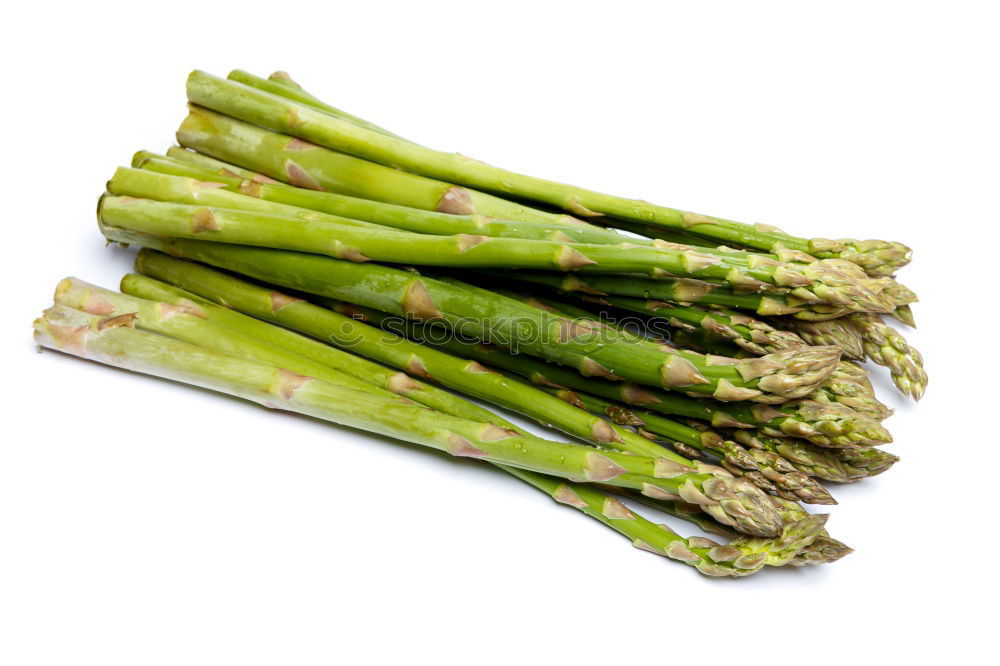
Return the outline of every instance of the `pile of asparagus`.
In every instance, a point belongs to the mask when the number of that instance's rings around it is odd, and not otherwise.
[[[826,533],[826,514],[809,514],[801,504],[835,504],[825,483],[848,483],[884,472],[899,458],[876,447],[893,439],[881,422],[892,412],[876,398],[862,360],[886,366],[900,391],[919,400],[927,381],[920,356],[883,317],[911,325],[915,294],[892,277],[912,253],[898,242],[798,238],[772,227],[733,222],[512,173],[468,158],[423,147],[318,100],[281,72],[264,79],[236,70],[225,80],[195,70],[188,79],[189,112],[166,155],[141,151],[109,181],[99,204],[99,228],[107,240],[140,247],[135,268],[114,292],[68,277],[56,289],[55,304],[34,323],[38,344],[119,367],[170,378],[493,464],[628,537],[635,546],[685,563],[710,576],[744,576],[768,566],[818,564],[837,560],[852,550]],[[573,438],[572,442],[540,438],[460,394],[518,413]],[[719,538],[685,537],[637,513],[640,505],[675,516]]]

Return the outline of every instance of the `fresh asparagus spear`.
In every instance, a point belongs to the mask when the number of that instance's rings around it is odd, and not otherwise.
[[[701,503],[722,522],[757,536],[776,536],[780,530],[773,505],[749,482],[701,473],[663,458],[650,458],[550,441],[488,423],[461,419],[417,405],[396,396],[388,398],[295,373],[267,363],[225,355],[175,339],[134,328],[135,313],[104,318],[56,304],[35,322],[36,339],[40,345],[127,369],[186,382],[261,403],[417,443],[458,456],[472,457],[571,479],[585,479],[639,490],[656,495],[665,493]]]
[[[204,108],[192,107],[175,135],[180,145],[212,157],[302,188],[328,191],[427,210],[466,215],[479,214],[504,219],[547,224],[570,222],[569,216],[550,213],[449,183],[420,176],[319,147],[298,139],[265,130]]]
[[[104,197],[98,211],[103,223],[143,233],[192,238],[317,253],[358,262],[372,260],[437,266],[508,267],[569,271],[665,274],[685,274],[694,277],[712,277],[737,284],[750,280],[794,287],[796,292],[820,300],[850,301],[849,292],[832,289],[823,276],[812,282],[808,276],[786,272],[781,264],[749,270],[726,265],[691,250],[680,251],[657,248],[632,248],[472,235],[440,236],[402,232],[350,219],[307,212],[291,217],[269,213],[111,196]],[[153,181],[157,190],[187,190],[206,189],[211,192],[203,198],[228,200],[241,195],[218,190],[210,184],[139,170],[121,169],[109,185],[113,191],[124,181]],[[283,205],[250,200],[273,211],[287,210]],[[856,300],[858,311],[866,307],[864,300]],[[177,197],[195,198],[178,192]]]
[[[902,393],[918,401],[923,395],[927,384],[928,378],[923,366],[922,356],[916,349],[910,346],[899,332],[887,325],[877,316],[856,316],[852,315],[849,320],[862,337],[867,356],[876,363],[889,368],[893,382]]]
[[[680,443],[711,454],[721,459],[725,467],[737,476],[745,476],[761,488],[774,490],[777,494],[787,494],[806,503],[819,504],[836,504],[835,500],[822,485],[800,472],[782,457],[760,447],[748,450],[735,442],[724,439],[720,434],[710,430],[705,426],[697,427],[676,422],[652,412],[633,409],[587,394],[569,390],[549,389],[561,399],[596,413],[606,414],[620,424],[631,425],[651,434],[655,438]]]
[[[178,146],[172,146],[167,149],[165,158],[176,163],[181,163],[206,169],[220,176],[243,179],[261,183],[276,184],[284,182],[259,172],[241,167],[234,164],[217,159],[206,154]],[[146,153],[146,151],[139,151],[133,157],[133,163],[137,158],[142,159],[146,157],[162,157],[153,153]],[[139,165],[132,163],[137,169]],[[175,175],[185,175],[181,173]]]
[[[209,75],[196,70],[188,77],[187,90],[189,101],[251,123],[271,128],[339,151],[410,172],[558,207],[575,215],[627,219],[772,252],[786,249],[803,252],[822,258],[840,258],[857,263],[874,275],[890,274],[910,260],[910,249],[900,244],[887,242],[798,238],[762,225],[749,225],[663,207],[636,200],[630,200],[514,173],[454,154],[440,152],[401,140],[255,88]]]
[[[64,281],[57,290],[58,302],[71,307],[76,303],[92,310],[92,314],[124,314],[123,310],[136,312],[138,321],[155,320],[153,330],[167,334],[179,332],[173,327],[158,328],[163,320],[172,321],[183,320],[184,316],[197,318],[210,337],[199,340],[215,343],[220,333],[227,335],[223,326],[210,326],[204,322],[220,321],[255,338],[271,342],[268,358],[288,369],[310,369],[318,379],[326,375],[321,365],[332,357],[341,366],[341,356],[352,356],[281,328],[269,325],[164,284],[138,275],[123,278],[123,286],[130,286],[132,291],[155,297],[165,295],[174,302],[166,309],[163,302],[156,303],[92,287],[76,280]],[[697,560],[681,559],[710,575],[745,575],[758,570],[757,560],[744,555],[734,561],[729,550],[695,539],[693,544],[673,533],[663,537],[664,530],[625,508],[615,499],[594,488],[498,464],[501,469],[550,494],[556,499],[572,505],[623,534],[646,544],[655,543],[671,557],[692,552],[672,543],[677,542],[683,546],[700,548]],[[424,390],[416,394],[412,388],[405,393],[430,407],[444,407],[446,413],[463,418],[475,417],[501,427],[516,429],[514,425],[467,401],[423,384]],[[297,356],[293,350],[307,346],[318,359],[312,366],[321,366],[319,371],[300,362],[287,363],[288,358]],[[354,356],[360,371],[368,366],[384,373],[385,368]],[[232,348],[241,356],[255,356],[259,350],[249,346]],[[391,383],[399,385],[398,377],[405,377],[407,388],[422,385],[399,372]],[[369,388],[378,395],[379,376],[369,375],[373,385]],[[341,384],[341,373],[334,373],[330,380]],[[273,307],[275,293],[267,293],[269,304]],[[580,505],[575,498],[586,498],[587,507]],[[285,355],[280,352],[284,345],[293,353]],[[710,552],[721,559],[713,561]],[[651,527],[657,531],[647,533]]]
[[[142,298],[159,300],[171,304],[193,302],[206,317],[228,321],[229,326],[238,325],[248,333],[275,326],[231,321],[241,313],[269,320],[339,347],[374,359],[478,398],[518,412],[540,422],[603,447],[651,457],[667,457],[682,465],[693,466],[693,462],[652,443],[633,432],[567,404],[530,385],[509,379],[477,363],[419,345],[300,299],[235,279],[202,266],[154,253],[142,252],[135,265],[142,274],[165,279],[168,283],[195,287],[198,293],[237,311],[229,312],[221,306],[157,281],[139,276],[126,276],[122,282],[122,291]],[[313,357],[329,353],[310,349],[305,352]],[[308,341],[323,348],[322,343]]]
[[[706,421],[718,428],[759,428],[763,434],[776,437],[801,437],[821,446],[840,447],[892,442],[891,434],[881,425],[822,395],[814,395],[815,399],[789,402],[776,406],[754,405],[747,403],[720,403],[686,397],[628,383],[614,383],[595,377],[585,377],[570,369],[547,363],[519,354],[512,354],[497,346],[427,333],[427,326],[416,322],[407,322],[370,308],[325,302],[340,312],[370,321],[428,345],[510,371],[525,377],[538,385],[557,388],[570,388],[660,413]]]
[[[336,365],[327,365],[263,342],[254,337],[207,320],[202,309],[188,304],[170,304],[127,295],[93,285],[76,278],[68,277],[59,282],[55,291],[54,301],[56,305],[68,307],[94,315],[109,317],[136,314],[134,325],[143,330],[158,333],[221,353],[270,363],[299,374],[312,377],[357,390],[368,391],[383,397],[393,397],[401,391],[391,391],[392,386],[404,391],[412,383],[407,376],[390,378],[386,386],[378,387],[341,369],[353,363],[352,355],[342,354]]]
[[[386,338],[386,334],[326,310],[229,277],[205,267],[144,250],[137,259],[137,265],[146,272],[172,278],[176,281],[196,284],[231,307],[223,307],[189,292],[140,275],[128,275],[121,281],[124,292],[196,310],[202,318],[224,324],[277,346],[284,346],[293,351],[305,350],[320,363],[329,358],[327,346],[247,316],[230,308],[241,309],[295,328],[307,328],[321,338],[348,345],[355,352],[381,354],[380,358],[401,361],[400,365],[412,366],[412,357],[407,357],[407,350],[385,352],[405,345],[405,341]],[[632,539],[639,538],[649,522],[634,514],[622,512],[613,501],[597,497],[598,490],[566,481],[567,487],[588,500],[588,506],[600,509],[596,515],[574,502],[570,503]],[[413,399],[456,416],[487,421],[502,427],[517,429],[513,424],[457,396],[424,385],[442,395],[427,401],[427,391],[408,395]],[[499,465],[502,469],[549,493],[561,486],[561,482],[536,473]],[[559,502],[574,497],[563,489],[556,498]],[[698,561],[711,563],[705,552]],[[383,369],[378,364],[368,363],[376,368]],[[724,526],[714,523],[719,530]]]
[[[835,403],[862,414],[867,418],[876,421],[881,421],[891,416],[892,410],[878,400],[864,370],[850,361],[838,361],[833,371],[808,398],[813,401],[823,404]],[[726,341],[714,339],[700,329],[691,330],[675,329],[672,334],[671,343],[681,348],[696,349],[705,353],[740,358],[745,357],[745,350]],[[859,377],[858,370],[865,374]]]
[[[524,351],[575,367],[588,374],[681,388],[685,391],[712,395],[719,399],[782,402],[813,391],[831,371],[840,353],[832,348],[806,348],[733,363],[688,352],[675,351],[652,343],[643,343],[621,336],[611,345],[608,330],[594,331],[570,320],[463,283],[423,277],[407,271],[374,264],[360,264],[307,254],[183,239],[168,239],[102,226],[102,231],[110,240],[142,245],[238,272],[278,285],[321,295],[353,301],[415,319],[445,323],[490,338],[518,341]]]
[[[558,502],[571,506],[609,526],[632,540],[635,547],[691,565],[703,574],[711,576],[745,576],[756,572],[766,564],[771,564],[781,556],[768,558],[773,551],[784,552],[771,541],[762,540],[767,546],[759,548],[725,546],[701,537],[683,538],[665,525],[657,525],[630,510],[619,501],[588,484],[574,483],[542,475],[511,468],[510,472],[549,495]],[[811,531],[803,530],[814,539],[807,536],[788,544],[787,548],[796,554],[816,539]],[[782,545],[789,541],[786,526],[780,538]],[[816,517],[825,522],[826,516]]]
[[[850,467],[847,463],[841,463],[834,453],[797,437],[767,437],[758,430],[743,428],[732,433],[736,440],[752,450],[744,455],[735,455],[730,451],[715,450],[710,452],[723,460],[723,465],[735,473],[740,469],[759,486],[768,490],[766,476],[759,474],[761,466],[767,466],[777,474],[786,471],[784,465],[772,457],[776,455],[803,474],[837,482],[849,482],[869,475],[865,468]],[[644,418],[648,422],[661,416],[607,402],[597,406],[618,422],[642,427]],[[534,298],[522,295],[519,297],[527,302],[535,301],[536,305],[579,318],[594,317],[593,313],[559,301],[544,299],[540,302]],[[899,458],[875,450],[875,455],[864,457],[864,463],[871,463],[872,475],[882,473]],[[689,439],[681,439],[670,432],[664,433],[674,438],[676,446],[705,450]],[[846,370],[856,378],[867,381],[867,372],[857,366],[846,364]],[[703,421],[688,419],[689,426],[704,432],[708,429]],[[587,400],[588,394],[560,388],[561,398],[563,393]],[[746,455],[753,458],[754,466],[747,465]],[[852,454],[844,453],[845,460]],[[837,367],[845,366],[843,360]],[[649,413],[650,417],[639,417]],[[655,428],[646,428],[655,432]]]
[[[824,527],[828,517],[824,514],[810,515],[793,501],[772,497],[779,509],[784,525],[782,536],[772,539],[748,538],[718,524],[696,506],[682,501],[657,500],[629,493],[628,496],[641,503],[696,525],[707,532],[732,538],[728,545],[744,552],[758,552],[766,554],[765,564],[776,566],[788,565],[795,566],[824,564],[835,561],[854,551],[842,543],[829,537]]]
[[[268,361],[290,370],[361,390],[372,384],[382,390],[381,395],[398,394],[430,407],[461,418],[491,422],[502,427],[511,427],[509,423],[481,407],[398,371],[392,371],[378,364],[321,343],[283,328],[263,323],[234,311],[137,275],[127,275],[122,280],[122,294],[106,290],[69,278],[58,285],[55,299],[56,303],[101,316],[133,312],[145,314],[137,320],[140,327],[235,356],[247,356]],[[279,357],[281,348],[289,351]]]
[[[594,302],[601,302],[601,297],[615,295],[684,304],[695,303],[711,306],[720,306],[741,309],[761,315],[788,315],[809,320],[838,317],[848,313],[847,308],[826,303],[809,303],[789,293],[772,292],[764,293],[748,293],[725,284],[689,278],[669,278],[647,279],[635,276],[617,275],[562,275],[551,273],[528,271],[517,271],[507,274],[497,273],[501,279],[521,281],[531,284],[543,285],[569,294],[578,293],[595,298]]]
[[[689,305],[683,305],[661,301],[612,296],[605,296],[598,299],[600,304],[666,320],[674,327],[690,331],[700,331],[704,334],[728,341],[745,351],[757,356],[784,350],[806,347],[807,343],[794,333],[777,329],[769,324],[732,309],[720,308],[707,309]]]
[[[193,178],[202,181],[221,181],[227,189],[252,198],[351,219],[365,221],[405,231],[437,235],[471,234],[484,236],[613,245],[628,242],[655,247],[655,242],[631,238],[593,226],[571,222],[545,224],[504,220],[480,215],[458,215],[420,209],[333,193],[300,188],[280,183],[264,183],[253,180],[228,177],[223,173],[229,168],[212,169],[153,154],[141,150],[132,159],[135,168],[176,177]],[[191,204],[188,192],[166,194],[149,179],[140,179],[136,174],[122,174],[120,169],[115,178],[109,186],[111,193]],[[233,209],[266,211],[246,199],[229,198],[228,202]],[[186,184],[183,189],[198,195],[204,188]],[[174,192],[178,186],[174,185],[167,190]]]
[[[330,106],[304,90],[284,72],[275,72],[267,79],[260,78],[242,70],[233,70],[227,75],[228,79],[289,99],[324,112],[334,117],[342,119],[370,130],[394,137],[401,140],[405,140],[385,129],[340,109]]]

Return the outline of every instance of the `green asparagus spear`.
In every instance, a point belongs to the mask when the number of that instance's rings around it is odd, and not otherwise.
[[[656,495],[664,492],[701,503],[722,522],[759,536],[776,536],[780,530],[773,506],[750,483],[701,473],[663,458],[647,458],[546,440],[486,423],[462,419],[428,409],[395,396],[388,398],[309,377],[267,363],[224,355],[185,342],[133,328],[137,314],[102,317],[56,305],[35,323],[36,339],[40,345],[131,370],[179,380],[265,404],[421,444],[459,456],[472,457],[572,479],[585,479],[639,490]]]
[[[846,406],[833,402],[822,395],[814,395],[815,399],[789,402],[776,406],[754,405],[747,403],[720,403],[686,397],[628,383],[614,383],[595,377],[585,377],[570,369],[547,363],[519,354],[512,354],[498,346],[427,333],[427,325],[400,320],[373,309],[346,304],[326,303],[340,312],[364,319],[431,346],[521,375],[542,386],[579,390],[616,401],[669,415],[702,420],[721,428],[759,428],[764,435],[779,437],[801,437],[821,446],[840,447],[892,442],[891,434],[878,423],[862,416]]]
[[[784,525],[782,536],[768,540],[746,537],[716,523],[695,505],[681,501],[658,500],[628,493],[628,496],[639,502],[696,525],[708,532],[732,538],[728,545],[744,552],[757,552],[766,554],[765,564],[776,566],[786,565],[799,566],[809,564],[816,565],[835,561],[852,552],[850,548],[829,536],[824,528],[828,517],[823,514],[811,515],[804,511],[794,501],[772,498],[778,504]]]
[[[613,275],[566,275],[529,271],[517,271],[497,274],[501,279],[513,280],[542,285],[567,293],[578,293],[593,297],[598,304],[604,296],[615,295],[676,303],[695,303],[713,306],[722,306],[746,310],[761,315],[789,315],[808,320],[840,317],[849,311],[844,307],[821,303],[809,303],[789,293],[770,292],[766,293],[746,293],[723,283],[687,278],[671,278],[645,279],[637,276]]]
[[[183,177],[209,182],[222,182],[225,188],[252,198],[351,219],[365,221],[405,231],[437,235],[471,234],[484,236],[612,245],[629,242],[655,247],[655,242],[626,237],[600,228],[573,222],[543,224],[503,220],[481,215],[458,215],[425,210],[327,192],[304,189],[280,183],[271,183],[229,177],[224,174],[229,168],[212,169],[153,154],[146,151],[141,151],[133,157],[133,167],[175,177]],[[180,185],[173,184],[168,188],[159,186],[151,179],[142,179],[138,175],[123,173],[121,169],[108,187],[112,193],[190,204],[190,194],[176,191]],[[246,198],[228,198],[228,206],[236,209],[267,211]],[[199,195],[205,188],[196,184],[184,184],[184,190]]]
[[[295,212],[280,204],[248,200],[272,212],[246,211],[142,199],[105,196],[98,210],[103,223],[145,233],[261,246],[323,254],[359,262],[372,260],[438,266],[507,267],[568,271],[667,274],[711,277],[739,285],[748,279],[783,286],[793,286],[796,292],[819,301],[850,301],[849,293],[830,286],[822,276],[814,282],[807,276],[785,271],[782,265],[744,269],[723,264],[691,250],[680,251],[657,248],[626,248],[621,246],[581,244],[472,235],[440,236],[402,232],[354,220],[305,211],[291,219],[272,211]],[[114,191],[126,180],[125,191],[143,190],[136,181],[152,181],[152,187],[162,197],[172,196],[162,191],[173,191],[178,198],[197,199],[183,191],[208,189],[205,199],[228,201],[241,195],[222,191],[210,184],[132,169],[120,169],[109,185]],[[856,300],[858,311],[866,307],[864,300]]]
[[[203,291],[228,304],[224,307],[162,282],[138,275],[128,275],[121,281],[124,292],[190,309],[209,321],[217,321],[277,346],[286,346],[291,350],[313,357],[321,363],[328,359],[330,348],[288,331],[251,318],[235,310],[243,310],[290,327],[312,331],[316,337],[349,346],[353,351],[372,355],[404,367],[412,367],[415,360],[404,340],[395,339],[352,319],[346,319],[332,312],[222,274],[202,266],[179,260],[158,253],[142,251],[137,259],[137,267],[147,273],[169,278],[178,283],[195,284]],[[443,391],[437,391],[442,396],[426,401],[427,392],[407,393],[409,397],[450,414],[466,418],[476,417],[502,427],[517,429],[513,424],[463,399]],[[635,524],[622,511],[601,511],[597,518],[630,538],[637,538],[632,531],[646,524],[639,515]],[[504,470],[547,492],[553,482],[552,478],[500,465]],[[436,370],[435,377],[451,376],[448,366],[434,362],[433,354],[428,361],[427,349],[417,348],[423,356],[421,372]],[[460,376],[481,377],[481,373],[467,373],[467,366],[459,369]],[[467,385],[464,381],[450,382],[441,382],[458,389]],[[585,496],[579,485],[566,482],[581,497]],[[572,498],[570,494],[562,491],[557,498]],[[590,495],[597,493],[595,489],[583,486]],[[384,370],[380,365],[369,363],[374,368]],[[481,389],[477,388],[470,393],[481,394]]]
[[[443,180],[559,207],[575,215],[628,219],[772,252],[784,249],[803,252],[822,258],[840,258],[857,263],[875,275],[890,274],[910,260],[910,250],[901,244],[888,242],[798,238],[762,225],[749,225],[663,207],[636,200],[630,200],[514,173],[455,154],[443,153],[401,140],[250,86],[212,76],[196,70],[188,78],[187,90],[189,101],[254,124],[263,126],[378,163]]]
[[[197,290],[198,295],[185,293],[160,282],[139,276],[126,276],[122,282],[122,291],[143,298],[161,300],[170,304],[193,302],[205,316],[227,320],[244,314],[274,322],[357,354],[361,354],[418,376],[522,414],[603,447],[651,457],[667,457],[688,467],[694,463],[644,439],[626,428],[619,427],[565,403],[530,385],[509,379],[477,363],[416,344],[303,300],[245,282],[202,266],[156,253],[142,252],[137,259],[136,268],[143,274]],[[229,312],[221,306],[198,299],[199,295],[224,304],[238,312]],[[309,348],[303,352],[311,356],[329,353]],[[247,323],[248,332],[258,330]]]
[[[419,209],[466,215],[478,214],[517,221],[548,223],[562,223],[571,221],[568,216],[546,212],[452,184],[423,177],[315,146],[307,142],[260,128],[203,108],[193,107],[177,132],[177,140],[180,145],[212,157],[302,188],[335,192],[352,196],[398,204]]]
[[[711,540],[700,537],[683,538],[665,525],[657,525],[630,510],[618,500],[598,490],[591,485],[575,483],[511,468],[511,473],[550,495],[556,501],[571,506],[600,521],[631,539],[635,547],[694,566],[699,572],[711,576],[744,576],[754,573],[766,564],[772,564],[768,557],[772,551],[781,551],[772,542],[764,540],[765,548],[740,548],[721,545]],[[814,541],[816,534],[811,541],[807,538],[788,546],[797,546],[796,553]]]
[[[575,391],[551,389],[561,399],[596,413],[606,414],[621,424],[631,425],[651,434],[654,438],[681,443],[711,454],[721,459],[727,469],[738,476],[745,476],[760,487],[813,504],[837,504],[830,493],[817,482],[799,471],[782,457],[762,448],[746,449],[735,442],[727,440],[705,426],[695,427],[676,422],[652,412],[633,409],[593,396]]]
[[[368,129],[402,140],[402,138],[370,122],[327,104],[305,91],[284,72],[276,72],[267,79],[260,78],[242,70],[233,70],[227,75],[228,79],[289,99]]]
[[[714,395],[718,399],[782,402],[813,391],[831,371],[839,354],[832,348],[810,348],[790,351],[735,363],[670,349],[620,336],[613,341],[606,330],[596,331],[522,303],[459,282],[427,278],[406,271],[374,264],[341,261],[314,255],[234,245],[157,237],[104,226],[101,231],[111,240],[142,245],[242,273],[275,284],[325,296],[349,300],[414,319],[444,323],[487,337],[518,341],[524,351],[578,368],[589,375],[602,375]]]

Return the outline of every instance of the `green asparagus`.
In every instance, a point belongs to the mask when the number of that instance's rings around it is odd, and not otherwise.
[[[378,163],[454,183],[555,206],[579,216],[620,218],[668,228],[770,252],[785,249],[802,252],[821,258],[840,258],[857,263],[875,275],[889,274],[909,262],[911,251],[900,243],[798,238],[762,225],[749,225],[663,207],[636,200],[630,200],[514,173],[455,154],[441,153],[355,124],[290,100],[234,81],[218,78],[196,70],[188,78],[187,90],[189,101],[237,118]]]

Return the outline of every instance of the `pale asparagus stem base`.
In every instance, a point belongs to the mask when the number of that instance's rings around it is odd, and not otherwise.
[[[910,250],[901,244],[881,241],[863,241],[796,238],[764,225],[749,225],[653,205],[642,201],[626,199],[514,173],[457,155],[431,150],[361,126],[318,110],[246,85],[194,71],[188,78],[187,93],[192,102],[258,125],[264,126],[379,163],[455,183],[556,206],[576,215],[597,217],[602,216],[630,219],[736,244],[777,252],[787,249],[806,252],[821,257],[837,257],[855,262],[875,274],[890,274],[910,260]]]
[[[323,296],[349,300],[411,318],[446,323],[485,337],[520,341],[523,351],[576,367],[586,374],[633,380],[731,400],[748,400],[771,403],[780,402],[812,392],[832,371],[840,352],[833,348],[809,348],[738,361],[702,356],[620,336],[610,345],[605,330],[595,330],[494,293],[456,281],[423,277],[410,272],[370,263],[360,264],[300,253],[182,239],[168,239],[102,226],[103,233],[111,240],[142,245],[238,272],[264,281]],[[538,334],[526,336],[517,328],[530,325]],[[598,336],[607,343],[595,346]]]

